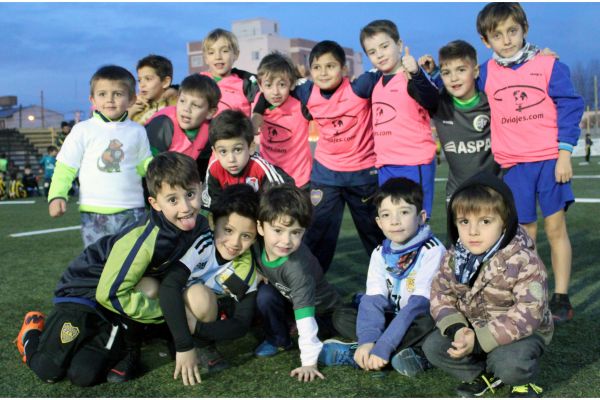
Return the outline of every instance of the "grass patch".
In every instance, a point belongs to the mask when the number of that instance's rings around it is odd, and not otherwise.
[[[36,198],[36,205],[0,205],[0,245],[2,280],[0,303],[3,318],[0,327],[0,394],[4,397],[453,397],[457,381],[441,371],[432,370],[412,380],[391,371],[372,373],[341,367],[323,368],[326,380],[302,384],[289,377],[289,372],[300,364],[298,350],[289,351],[269,359],[256,359],[252,353],[259,340],[256,334],[250,334],[238,341],[220,343],[219,347],[233,367],[218,374],[203,376],[202,385],[184,388],[181,381],[173,381],[174,362],[160,353],[166,353],[165,344],[158,342],[144,347],[143,360],[146,371],[139,379],[121,385],[103,384],[87,389],[78,388],[65,381],[51,385],[42,383],[21,361],[12,340],[16,336],[26,312],[32,310],[48,312],[52,309],[52,294],[57,281],[69,262],[83,249],[79,230],[16,238],[8,237],[13,233],[78,225],[79,217],[76,204],[71,201],[66,215],[56,220],[49,218],[44,200]],[[568,212],[568,225],[573,248],[573,264],[571,299],[575,309],[575,320],[557,329],[552,343],[542,360],[538,384],[545,388],[545,397],[597,397],[600,374],[600,342],[595,335],[600,331],[600,251],[598,247],[600,236],[597,226],[600,221],[600,204],[576,204]],[[364,289],[369,257],[365,254],[350,217],[346,213],[334,261],[327,276],[348,301],[353,292]],[[445,241],[444,182],[438,182],[431,226],[441,240]],[[600,198],[600,179],[575,179],[572,184],[577,197]],[[553,284],[548,245],[540,224],[539,251],[549,270],[551,289]],[[600,175],[600,168],[596,163],[582,167],[573,162],[576,175]],[[446,177],[447,165],[441,165],[437,177]],[[501,389],[495,396],[508,397],[508,389]]]

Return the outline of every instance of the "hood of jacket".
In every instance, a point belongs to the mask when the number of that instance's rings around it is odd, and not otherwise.
[[[511,189],[500,179],[496,176],[488,172],[482,171],[474,175],[459,186],[450,199],[447,212],[447,232],[452,245],[456,243],[459,238],[458,231],[455,222],[455,216],[452,210],[452,206],[457,194],[468,188],[478,185],[486,186],[494,190],[500,194],[504,200],[504,202],[508,209],[508,217],[505,229],[504,237],[499,247],[500,250],[505,247],[516,235],[518,227],[518,218],[515,204]]]

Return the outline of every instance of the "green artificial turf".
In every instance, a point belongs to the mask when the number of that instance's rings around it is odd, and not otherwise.
[[[457,381],[441,371],[432,369],[414,379],[406,378],[391,370],[380,373],[366,372],[348,367],[321,368],[327,379],[308,383],[300,383],[289,377],[290,371],[299,365],[299,355],[296,349],[268,359],[256,359],[252,353],[259,340],[259,335],[255,332],[235,342],[224,342],[218,346],[233,367],[220,373],[203,376],[203,383],[194,387],[184,387],[181,381],[173,381],[174,364],[166,354],[166,346],[160,341],[149,344],[143,351],[144,374],[136,380],[123,384],[104,384],[85,389],[74,387],[67,381],[51,384],[42,383],[22,362],[12,341],[20,329],[24,314],[29,310],[51,311],[53,290],[58,279],[67,265],[83,248],[79,230],[16,238],[8,236],[14,233],[78,225],[79,216],[75,202],[71,201],[66,215],[59,219],[52,219],[48,216],[47,207],[41,198],[37,198],[34,205],[0,205],[0,268],[2,275],[0,286],[0,396],[5,397],[453,397]],[[538,384],[544,388],[546,397],[598,397],[600,393],[600,237],[600,204],[576,203],[568,212],[568,226],[573,248],[573,269],[570,296],[575,309],[575,319],[556,330],[554,339],[542,361]],[[327,276],[348,301],[354,292],[364,289],[369,258],[363,249],[348,213],[346,213],[334,261]],[[436,199],[431,223],[433,231],[445,242],[444,181],[436,184]],[[600,179],[573,179],[573,186],[577,198],[600,198]],[[600,175],[600,167],[594,159],[590,166],[574,164],[575,175]],[[541,255],[550,271],[549,249],[541,224],[538,242]],[[448,167],[443,163],[438,170],[437,177],[446,177]],[[508,389],[504,388],[495,393],[497,397],[508,397]],[[551,291],[553,286],[552,274],[549,270]]]

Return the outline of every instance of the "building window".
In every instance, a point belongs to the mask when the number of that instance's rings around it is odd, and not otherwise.
[[[260,58],[260,52],[258,51],[252,51],[251,55],[251,59],[254,60],[259,60]]]
[[[204,65],[203,58],[201,55],[192,55],[190,59],[190,63],[192,68],[196,68],[200,67]]]

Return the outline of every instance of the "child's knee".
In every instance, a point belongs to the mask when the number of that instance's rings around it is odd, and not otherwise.
[[[212,290],[201,284],[196,284],[189,287],[184,294],[186,305],[195,318],[199,321],[204,322],[212,322],[216,320],[218,309],[216,296]]]
[[[545,218],[544,228],[549,241],[568,240],[568,236],[565,215],[562,211]]]
[[[138,283],[135,287],[138,291],[142,292],[145,296],[151,299],[155,299],[158,298],[159,284],[158,280],[154,278],[146,277],[142,277]]]

